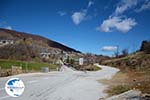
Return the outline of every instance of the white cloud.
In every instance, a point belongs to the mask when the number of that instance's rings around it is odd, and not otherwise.
[[[146,0],[144,4],[142,4],[142,6],[138,9],[136,9],[136,12],[140,12],[144,10],[150,10],[150,1]]]
[[[121,14],[125,11],[131,8],[132,7],[137,5],[137,0],[122,0],[118,5],[116,8],[115,13],[116,15]]]
[[[135,7],[137,5],[138,1],[136,0],[121,0],[121,1],[117,6],[115,10],[109,18],[103,21],[101,25],[98,27],[97,28],[98,31],[109,32],[113,32],[111,31],[117,30],[121,32],[125,32],[123,33],[127,32],[133,28],[137,23],[136,21],[135,23],[135,19],[129,18],[128,18],[124,15],[122,15],[123,13],[131,8]],[[125,17],[122,17],[123,16]]]
[[[94,3],[93,1],[89,1],[86,9],[84,9],[81,11],[74,12],[71,17],[74,24],[78,25],[79,24],[83,21],[86,20],[91,19],[91,16],[88,16],[87,13],[89,9]]]
[[[128,18],[126,19],[124,19],[117,23],[116,24],[115,26],[117,30],[121,31],[122,32],[127,32],[133,28],[133,26],[135,26],[137,24],[134,19]]]
[[[12,27],[10,26],[6,26],[3,28],[10,30],[12,30]]]
[[[88,4],[88,8],[92,6],[94,3],[93,1],[89,1]]]
[[[102,25],[97,28],[98,31],[109,32],[113,31],[115,29],[119,31],[124,32],[124,33],[129,31],[129,30],[133,28],[133,26],[137,25],[136,24],[135,20],[130,18],[126,18],[116,17],[111,17],[108,19],[103,21],[103,23],[101,24]]]
[[[86,11],[81,11],[83,12],[74,12],[72,16],[71,16],[73,23],[77,25],[81,23],[82,21],[86,19]]]
[[[57,13],[61,16],[65,16],[67,13],[64,11],[60,11]]]
[[[105,46],[100,49],[103,51],[116,51],[117,50],[117,46]]]

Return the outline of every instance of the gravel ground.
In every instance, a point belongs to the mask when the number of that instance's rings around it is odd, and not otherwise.
[[[103,92],[107,87],[107,85],[102,84],[97,81],[97,80],[102,79],[110,79],[115,73],[119,71],[118,69],[110,67],[105,66],[101,66],[97,64],[97,66],[101,67],[103,69],[98,71],[93,72],[89,72],[75,71],[71,69],[66,66],[62,66],[61,72],[53,71],[55,72],[43,73],[23,74],[4,78],[0,78],[0,100],[99,100],[99,98],[103,98],[107,96],[107,94]],[[24,81],[25,86],[25,90],[23,94],[20,97],[14,98],[7,95],[4,89],[5,83],[9,78],[13,78],[11,77],[17,77]]]

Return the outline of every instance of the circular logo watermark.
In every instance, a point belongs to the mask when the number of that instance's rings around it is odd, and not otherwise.
[[[18,78],[12,78],[8,80],[5,85],[5,89],[8,95],[13,97],[17,97],[21,95],[24,91],[25,87],[23,81]]]

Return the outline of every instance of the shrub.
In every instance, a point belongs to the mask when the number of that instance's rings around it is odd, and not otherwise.
[[[142,45],[141,46],[140,51],[144,51],[145,53],[150,54],[150,41],[142,41]]]

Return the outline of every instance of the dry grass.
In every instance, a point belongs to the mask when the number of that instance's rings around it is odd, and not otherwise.
[[[132,88],[137,89],[141,91],[142,91],[142,93],[150,94],[150,71],[146,71],[144,72],[136,72],[128,73],[128,78],[129,76],[130,81],[129,81],[132,86]]]
[[[106,84],[109,86],[107,90],[105,90],[106,94],[107,92],[109,96],[116,95],[122,93],[131,89],[135,89],[140,90],[143,94],[147,93],[145,94],[150,94],[150,72],[134,72],[132,71],[131,73],[131,71],[127,73],[119,72],[115,75],[113,77],[111,80],[100,80],[101,83]]]
[[[112,87],[108,90],[107,89],[107,93],[109,94],[109,96],[117,95],[125,92],[129,90],[131,89],[129,88],[132,88],[127,85],[120,85]]]
[[[127,79],[128,81],[128,77],[126,73],[118,72],[116,75],[115,74],[111,80],[105,80],[107,79],[103,80],[100,80],[101,83],[106,84],[108,85],[107,91],[106,89],[104,92],[108,93],[108,96],[116,95],[124,92],[130,90],[130,87],[126,84],[128,84]]]
[[[115,74],[111,80],[108,80],[104,79],[99,81],[102,83],[107,84],[111,87],[121,85],[127,84],[126,83],[128,79],[128,77],[126,73],[118,72],[116,75]]]

